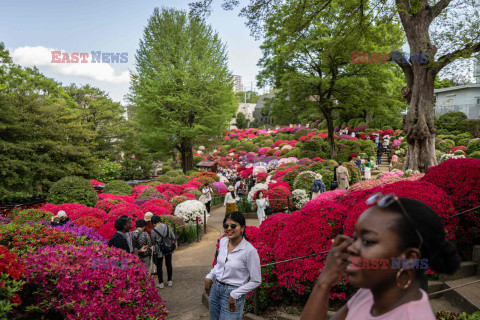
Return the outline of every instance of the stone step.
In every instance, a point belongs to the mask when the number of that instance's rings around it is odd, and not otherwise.
[[[462,287],[444,293],[445,298],[449,301],[454,305],[464,312],[468,314],[473,313],[480,310],[480,282],[479,282]],[[464,278],[445,282],[447,288],[451,288],[455,287],[475,281],[480,280],[480,276],[471,276],[473,277]]]
[[[442,281],[448,281],[460,279],[469,277],[477,275],[478,264],[476,262],[470,261],[464,261],[466,262],[461,262],[460,267],[454,274],[450,275],[445,275],[443,274],[439,275],[439,280]]]
[[[434,313],[442,311],[456,313],[461,314],[465,310],[461,310],[458,306],[453,304],[445,297],[435,298],[429,297],[429,301],[431,306]]]

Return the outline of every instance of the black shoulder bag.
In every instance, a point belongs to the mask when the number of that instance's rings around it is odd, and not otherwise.
[[[167,225],[167,234],[164,238],[156,229],[152,229],[161,237],[161,240],[159,244],[158,243],[159,249],[162,253],[162,254],[167,255],[173,253],[173,252],[176,248],[175,242],[168,238],[169,228]]]

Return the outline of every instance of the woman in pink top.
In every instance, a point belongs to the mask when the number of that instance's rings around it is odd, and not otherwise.
[[[367,200],[367,204],[376,204],[361,214],[357,222],[353,238],[342,235],[337,236],[327,258],[323,269],[312,291],[302,314],[301,320],[326,320],[329,301],[329,292],[341,279],[346,271],[352,285],[360,288],[357,292],[335,315],[332,319],[363,320],[414,320],[435,320],[426,292],[421,289],[421,279],[428,267],[439,273],[451,274],[459,268],[460,260],[454,244],[445,240],[445,231],[441,220],[430,207],[419,201],[407,198],[399,198],[393,194],[385,195],[379,193],[373,195]]]

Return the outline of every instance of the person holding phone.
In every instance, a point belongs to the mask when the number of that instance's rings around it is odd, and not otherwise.
[[[225,236],[221,239],[216,263],[214,267],[206,277],[205,282],[205,291],[209,299],[209,304],[210,320],[241,320],[243,315],[243,311],[245,300],[245,295],[256,288],[261,285],[261,270],[260,259],[257,251],[253,245],[249,242],[245,234],[245,229],[246,225],[244,216],[241,212],[235,211],[227,214],[223,221],[223,225],[225,232]]]

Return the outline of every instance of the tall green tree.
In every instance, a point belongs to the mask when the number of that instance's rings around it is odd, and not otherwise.
[[[246,118],[244,113],[240,112],[239,112],[236,117],[235,124],[236,122],[236,126],[238,129],[242,129],[247,128],[248,124],[248,120]]]
[[[0,79],[0,202],[18,201],[39,195],[48,190],[50,184],[67,175],[77,175],[87,177],[95,176],[97,162],[83,139],[94,135],[93,131],[81,126],[78,112],[73,101],[65,92],[64,88],[58,83],[44,76],[35,68],[23,68],[12,63],[8,52],[2,43],[0,43]]]
[[[401,78],[396,76],[393,64],[383,63],[377,56],[376,63],[352,63],[352,52],[359,50],[365,52],[384,52],[401,44],[401,33],[399,27],[394,22],[379,20],[372,16],[352,16],[351,11],[355,1],[331,1],[332,5],[318,15],[310,22],[302,20],[304,15],[300,15],[288,5],[282,6],[266,23],[267,32],[262,46],[263,56],[258,65],[263,68],[258,78],[262,87],[267,84],[280,90],[274,99],[272,116],[283,121],[291,121],[291,114],[296,114],[301,122],[307,122],[323,116],[327,124],[332,159],[336,156],[336,146],[334,138],[334,112],[340,110],[373,111],[376,106],[385,106],[402,84]],[[308,22],[309,27],[298,35],[298,26]],[[377,20],[371,25],[368,20]],[[366,8],[370,5],[365,1]],[[398,105],[403,101],[397,100]]]
[[[73,84],[66,88],[66,92],[76,103],[79,111],[80,121],[83,127],[91,130],[94,134],[88,142],[89,148],[97,157],[102,158],[110,157],[115,160],[114,145],[124,138],[126,126],[126,120],[124,114],[126,110],[120,103],[112,101],[108,94],[97,88],[87,85],[80,87]]]
[[[136,55],[136,74],[132,75],[130,100],[136,105],[135,117],[144,135],[146,144],[153,151],[161,150],[167,155],[175,147],[180,153],[184,172],[193,169],[193,157],[192,148],[198,140],[208,136],[217,136],[223,131],[234,116],[237,106],[233,90],[233,77],[227,66],[227,52],[217,33],[202,20],[188,15],[186,12],[164,8],[160,10],[156,8],[149,20]]]

